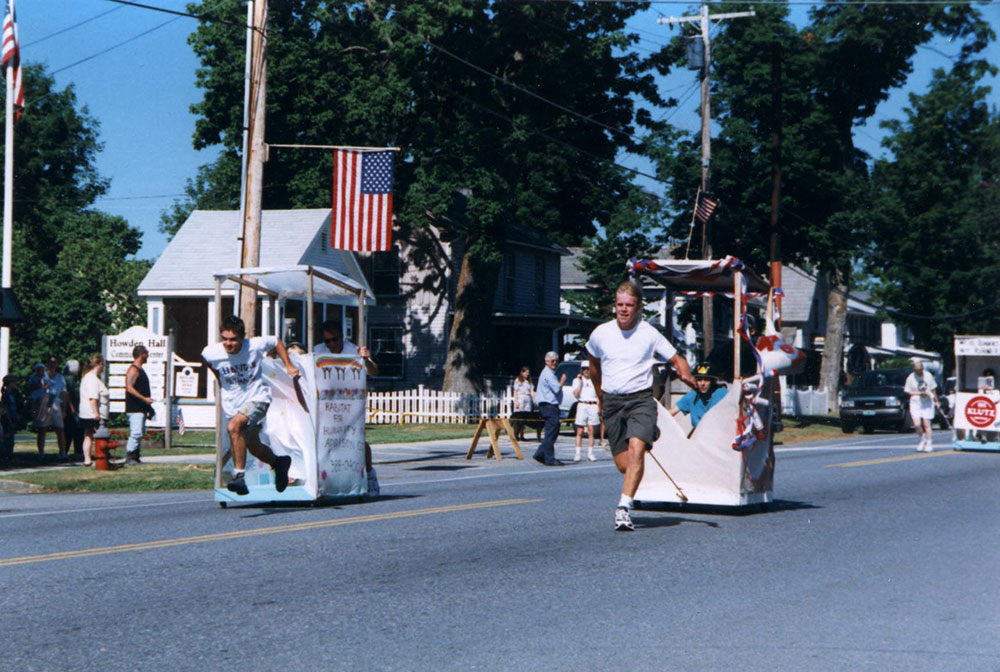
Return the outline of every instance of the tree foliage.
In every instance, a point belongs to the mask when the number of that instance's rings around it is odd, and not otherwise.
[[[885,224],[875,230],[875,246],[865,268],[880,280],[874,296],[901,312],[892,316],[912,329],[919,346],[941,352],[949,351],[955,333],[996,333],[1000,326],[1000,277],[998,263],[1000,252],[1000,156],[1000,114],[990,109],[985,99],[989,89],[980,83],[983,73],[996,70],[981,63],[959,62],[951,71],[937,70],[926,94],[912,95],[904,119],[884,123],[891,133],[884,143],[893,157],[876,163],[874,180],[880,189]]]
[[[52,354],[65,358],[83,358],[100,351],[101,335],[144,321],[144,311],[135,291],[149,264],[132,258],[141,246],[141,233],[121,218],[92,209],[93,201],[107,190],[108,183],[93,167],[101,147],[98,122],[79,106],[72,86],[59,90],[41,65],[24,67],[25,89],[30,93],[29,106],[15,127],[14,162],[14,242],[12,271],[14,291],[26,315],[26,320],[11,330],[10,371],[26,375],[30,364]]]

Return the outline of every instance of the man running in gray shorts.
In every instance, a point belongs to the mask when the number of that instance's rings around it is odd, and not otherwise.
[[[276,456],[271,449],[260,441],[259,433],[271,400],[271,394],[262,376],[261,363],[271,349],[275,350],[290,376],[295,379],[300,373],[292,363],[282,342],[273,336],[246,338],[244,323],[238,316],[230,316],[224,319],[220,327],[220,341],[203,349],[201,356],[219,380],[223,413],[229,419],[227,424],[233,463],[233,478],[227,485],[227,489],[239,495],[246,495],[249,491],[244,478],[247,449],[255,457],[273,468],[275,475],[275,489],[279,492],[286,490],[291,459],[288,455]]]
[[[643,477],[645,451],[651,449],[656,437],[657,406],[652,391],[652,368],[656,361],[669,361],[682,381],[694,389],[695,383],[686,361],[656,328],[642,320],[642,294],[639,286],[627,281],[620,284],[616,291],[615,308],[616,319],[598,326],[592,333],[586,347],[590,362],[591,378],[595,386],[609,444],[617,467],[624,476],[622,495],[615,512],[615,529],[619,531],[635,530],[629,515],[634,496]]]

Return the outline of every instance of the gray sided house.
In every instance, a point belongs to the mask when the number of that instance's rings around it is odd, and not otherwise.
[[[459,275],[465,251],[465,237],[460,231],[441,222],[430,222],[424,227],[394,231],[394,249],[390,252],[357,254],[378,301],[368,314],[372,346],[383,343],[382,351],[399,351],[398,364],[386,370],[384,355],[378,360],[382,375],[374,382],[373,389],[410,389],[420,384],[439,389],[442,384]],[[564,332],[581,329],[582,320],[559,313],[560,257],[568,252],[525,226],[507,226],[497,284],[492,300],[492,316],[489,337],[494,352],[486,370],[487,382],[492,389],[505,386],[524,364],[537,374],[545,352],[556,348]]]

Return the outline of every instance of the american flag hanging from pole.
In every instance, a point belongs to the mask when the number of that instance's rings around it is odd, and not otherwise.
[[[2,56],[0,56],[0,63],[4,68],[13,67],[14,87],[13,105],[14,109],[14,121],[19,120],[23,111],[24,101],[23,83],[19,52],[19,46],[13,0],[5,0],[5,12],[3,28]]]
[[[392,220],[393,151],[335,150],[334,157],[332,221],[331,230],[331,248],[362,252],[385,251],[390,249]]]
[[[718,201],[703,193],[698,196],[699,198],[695,211],[695,215],[699,222],[705,223],[711,216],[718,204]]]

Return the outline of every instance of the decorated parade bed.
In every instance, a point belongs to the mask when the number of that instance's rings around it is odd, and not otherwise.
[[[249,493],[241,496],[226,489],[232,471],[228,432],[223,431],[227,419],[222,416],[221,404],[217,404],[215,499],[223,507],[230,503],[309,502],[360,497],[367,494],[365,462],[365,425],[366,373],[361,357],[329,354],[289,354],[301,375],[293,381],[278,358],[265,359],[261,367],[272,396],[260,438],[276,455],[292,457],[288,487],[281,493],[276,491],[272,469],[248,453],[245,478]],[[235,269],[216,273],[216,305],[221,312],[221,284],[226,280],[252,288],[282,301],[287,298],[306,298],[311,309],[314,300],[338,294],[356,295],[358,304],[358,334],[364,334],[364,308],[372,299],[360,285],[335,271],[308,266]],[[310,351],[314,333],[313,314],[309,309],[306,322]]]
[[[763,278],[746,268],[739,259],[728,257],[718,260],[633,260],[629,262],[630,272],[641,278],[650,278],[673,292],[689,296],[723,296],[731,299],[733,307],[733,356],[732,380],[725,398],[709,409],[693,431],[686,415],[674,416],[658,402],[658,438],[646,457],[645,473],[634,499],[643,503],[663,502],[736,507],[772,502],[774,467],[772,412],[776,407],[777,374],[794,373],[804,365],[804,354],[782,341],[773,324],[775,292]],[[764,333],[756,338],[749,325],[746,302],[755,297],[767,298],[767,316]],[[741,378],[741,358],[748,350],[754,361],[756,374]]]

